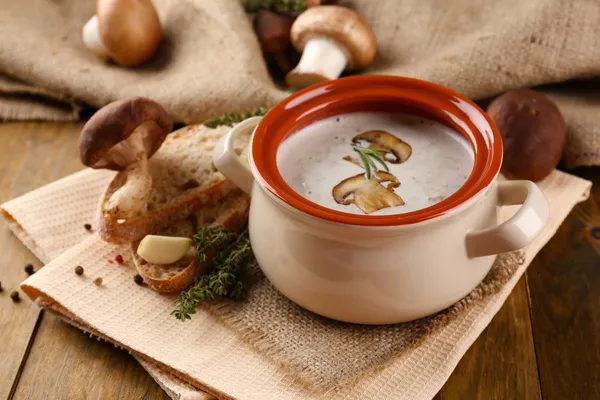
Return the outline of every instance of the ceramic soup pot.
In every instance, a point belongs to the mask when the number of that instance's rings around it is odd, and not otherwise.
[[[376,75],[343,78],[322,83],[298,92],[277,104],[263,117],[250,118],[234,127],[214,149],[214,163],[218,169],[252,197],[249,221],[250,240],[256,258],[267,278],[285,296],[305,309],[336,320],[366,324],[389,324],[417,319],[440,311],[464,297],[480,283],[489,271],[497,254],[522,248],[540,233],[548,217],[547,202],[538,187],[530,181],[497,181],[503,157],[501,138],[493,123],[481,109],[465,97],[449,89],[429,82],[406,78]],[[402,214],[375,216],[352,214],[331,210],[304,198],[290,188],[278,171],[276,156],[280,143],[307,125],[324,118],[358,111],[381,111],[414,114],[443,123],[468,139],[474,153],[474,165],[471,173],[462,187],[444,200],[430,207]],[[245,163],[237,157],[232,145],[235,136],[253,131],[249,151],[249,162]],[[505,205],[521,205],[515,215],[498,225],[497,208]]]

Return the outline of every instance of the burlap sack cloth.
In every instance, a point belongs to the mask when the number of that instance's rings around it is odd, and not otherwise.
[[[181,323],[170,316],[174,298],[158,294],[133,282],[134,270],[125,247],[117,248],[104,243],[83,228],[84,223],[93,221],[99,197],[112,176],[111,172],[85,170],[4,204],[2,210],[15,234],[47,265],[23,284],[23,289],[43,306],[78,327],[130,351],[168,392],[173,398],[197,398],[203,394],[198,389],[223,398],[267,399],[335,398],[388,399],[429,399],[439,390],[461,357],[498,310],[535,254],[549,239],[574,205],[587,197],[590,185],[587,181],[556,171],[540,185],[550,202],[551,218],[543,233],[523,252],[501,255],[482,284],[463,300],[440,314],[411,323],[380,327],[365,327],[334,322],[311,314],[292,304],[276,292],[254,266],[249,298],[242,302],[217,302],[200,307],[191,321]],[[126,256],[126,266],[109,263],[118,253]],[[85,273],[81,278],[72,271],[75,265],[84,265]],[[102,287],[94,286],[92,279],[103,277]],[[503,209],[505,219],[514,209]]]
[[[203,120],[225,112],[242,111],[279,100],[288,93],[276,89],[267,73],[257,41],[239,0],[154,0],[164,28],[164,40],[156,56],[148,65],[135,69],[126,69],[98,61],[84,46],[81,40],[81,27],[94,13],[94,0],[67,0],[56,2],[41,0],[0,0],[0,74],[7,76],[0,79],[0,119],[19,119],[66,120],[78,118],[79,102],[99,107],[113,100],[134,95],[144,95],[158,100],[180,121],[189,123]],[[600,72],[600,46],[597,39],[600,35],[600,2],[593,0],[507,0],[503,1],[447,0],[354,0],[340,2],[356,9],[374,28],[379,46],[375,64],[362,73],[387,74],[421,78],[446,85],[478,101],[514,88],[530,87],[598,76]],[[596,116],[600,100],[594,83],[586,80],[577,87],[548,89],[566,117],[569,128],[565,159],[567,167],[600,164],[600,127]]]

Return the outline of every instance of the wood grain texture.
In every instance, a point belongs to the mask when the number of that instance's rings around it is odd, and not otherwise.
[[[47,316],[41,319],[35,336],[40,310],[21,293],[22,301],[15,305],[8,296],[27,276],[23,269],[26,263],[32,262],[37,270],[42,265],[10,232],[4,221],[0,217],[0,281],[4,289],[0,297],[0,399],[8,399],[14,394],[15,398],[87,398],[82,396],[66,397],[55,391],[59,371],[63,381],[70,380],[72,386],[79,385],[84,390],[89,389],[92,382],[100,382],[90,393],[95,398],[115,398],[117,392],[121,398],[162,398],[166,395],[131,356],[111,346],[100,344],[91,340],[66,324]],[[34,123],[0,124],[0,203],[15,197],[82,169],[77,152],[77,140],[82,124]],[[94,360],[107,360],[95,364]],[[31,358],[26,356],[30,349]],[[17,385],[20,374],[21,382]]]
[[[163,391],[137,361],[126,352],[116,348],[111,344],[93,339],[77,329],[63,322],[52,314],[44,313],[39,329],[15,392],[14,399],[155,399],[169,399],[168,395]]]
[[[50,125],[40,130],[38,124],[0,124],[0,203],[34,189],[74,170],[64,159],[66,150],[72,145],[70,135],[56,135],[56,126]],[[19,283],[28,277],[23,268],[25,264],[32,263],[37,270],[41,265],[35,258],[12,234],[2,219],[0,223],[0,280],[4,289],[0,296],[0,355],[3,360],[0,364],[0,399],[9,397],[20,372],[39,314],[39,309],[34,305],[21,293],[21,302],[13,303],[8,295],[14,290],[19,291]]]
[[[436,396],[435,400],[478,400],[541,399],[540,388],[529,313],[529,305],[524,277],[519,282],[503,306],[486,329],[473,344],[461,360],[449,379]]]
[[[600,399],[600,168],[581,171],[579,175],[594,182],[590,199],[586,202],[578,205],[555,235],[539,254],[528,269],[527,280],[530,295],[532,325],[543,397],[548,400],[579,399]]]

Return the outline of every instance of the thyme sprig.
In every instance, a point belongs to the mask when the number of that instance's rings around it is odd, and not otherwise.
[[[206,256],[209,251],[217,251],[225,248],[236,239],[236,235],[222,226],[203,226],[193,238],[193,242],[196,248],[199,262],[203,264],[206,262]]]
[[[305,0],[241,0],[247,13],[252,13],[257,12],[263,9],[270,10],[282,13],[299,13],[303,12],[306,8]]]
[[[196,306],[203,301],[212,300],[219,296],[235,299],[244,298],[247,294],[247,290],[241,279],[242,274],[245,268],[252,260],[253,256],[247,232],[239,236],[227,248],[214,258],[211,263],[212,269],[209,273],[198,278],[193,286],[180,294],[175,303],[176,308],[171,314],[181,322],[191,318],[191,314],[196,314]],[[208,247],[202,245],[207,248],[218,242],[225,236],[221,232],[217,232],[212,235],[208,234]],[[201,253],[198,249],[199,257]]]
[[[236,123],[241,122],[249,118],[257,116],[262,116],[266,114],[270,107],[259,107],[251,111],[240,113],[228,113],[216,118],[205,121],[204,125],[210,128],[216,128],[220,126],[232,126]]]
[[[389,173],[389,167],[387,166],[385,158],[384,159],[385,154],[390,153],[390,150],[385,149],[370,147],[369,148],[356,145],[352,145],[354,151],[358,153],[361,160],[366,171],[366,175],[367,179],[370,179],[372,175],[372,170],[377,172],[378,168],[375,162],[376,161]]]

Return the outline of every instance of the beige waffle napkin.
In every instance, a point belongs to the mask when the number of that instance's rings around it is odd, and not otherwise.
[[[176,322],[169,314],[173,306],[173,297],[159,295],[134,283],[132,277],[135,273],[132,266],[106,262],[119,254],[126,254],[127,249],[110,246],[100,241],[96,235],[83,229],[83,223],[93,221],[98,199],[113,173],[85,170],[4,204],[2,210],[15,234],[43,261],[55,259],[23,283],[23,289],[40,304],[76,326],[130,351],[173,398],[192,399],[207,398],[203,391],[224,398],[257,399],[297,399],[323,397],[323,391],[308,387],[299,377],[244,340],[204,308],[200,308],[192,320],[185,323]],[[499,290],[456,315],[444,326],[423,337],[419,345],[407,350],[384,366],[364,376],[355,383],[327,392],[327,398],[342,399],[431,399],[442,386],[462,356],[499,309],[533,257],[550,238],[575,204],[589,195],[590,182],[556,171],[540,185],[548,199],[551,211],[550,221],[541,235],[524,250],[524,261],[510,278]],[[74,274],[73,267],[83,265],[86,273],[81,277]],[[99,288],[91,282],[97,277],[103,277],[103,285]],[[506,209],[504,218],[513,210]]]

